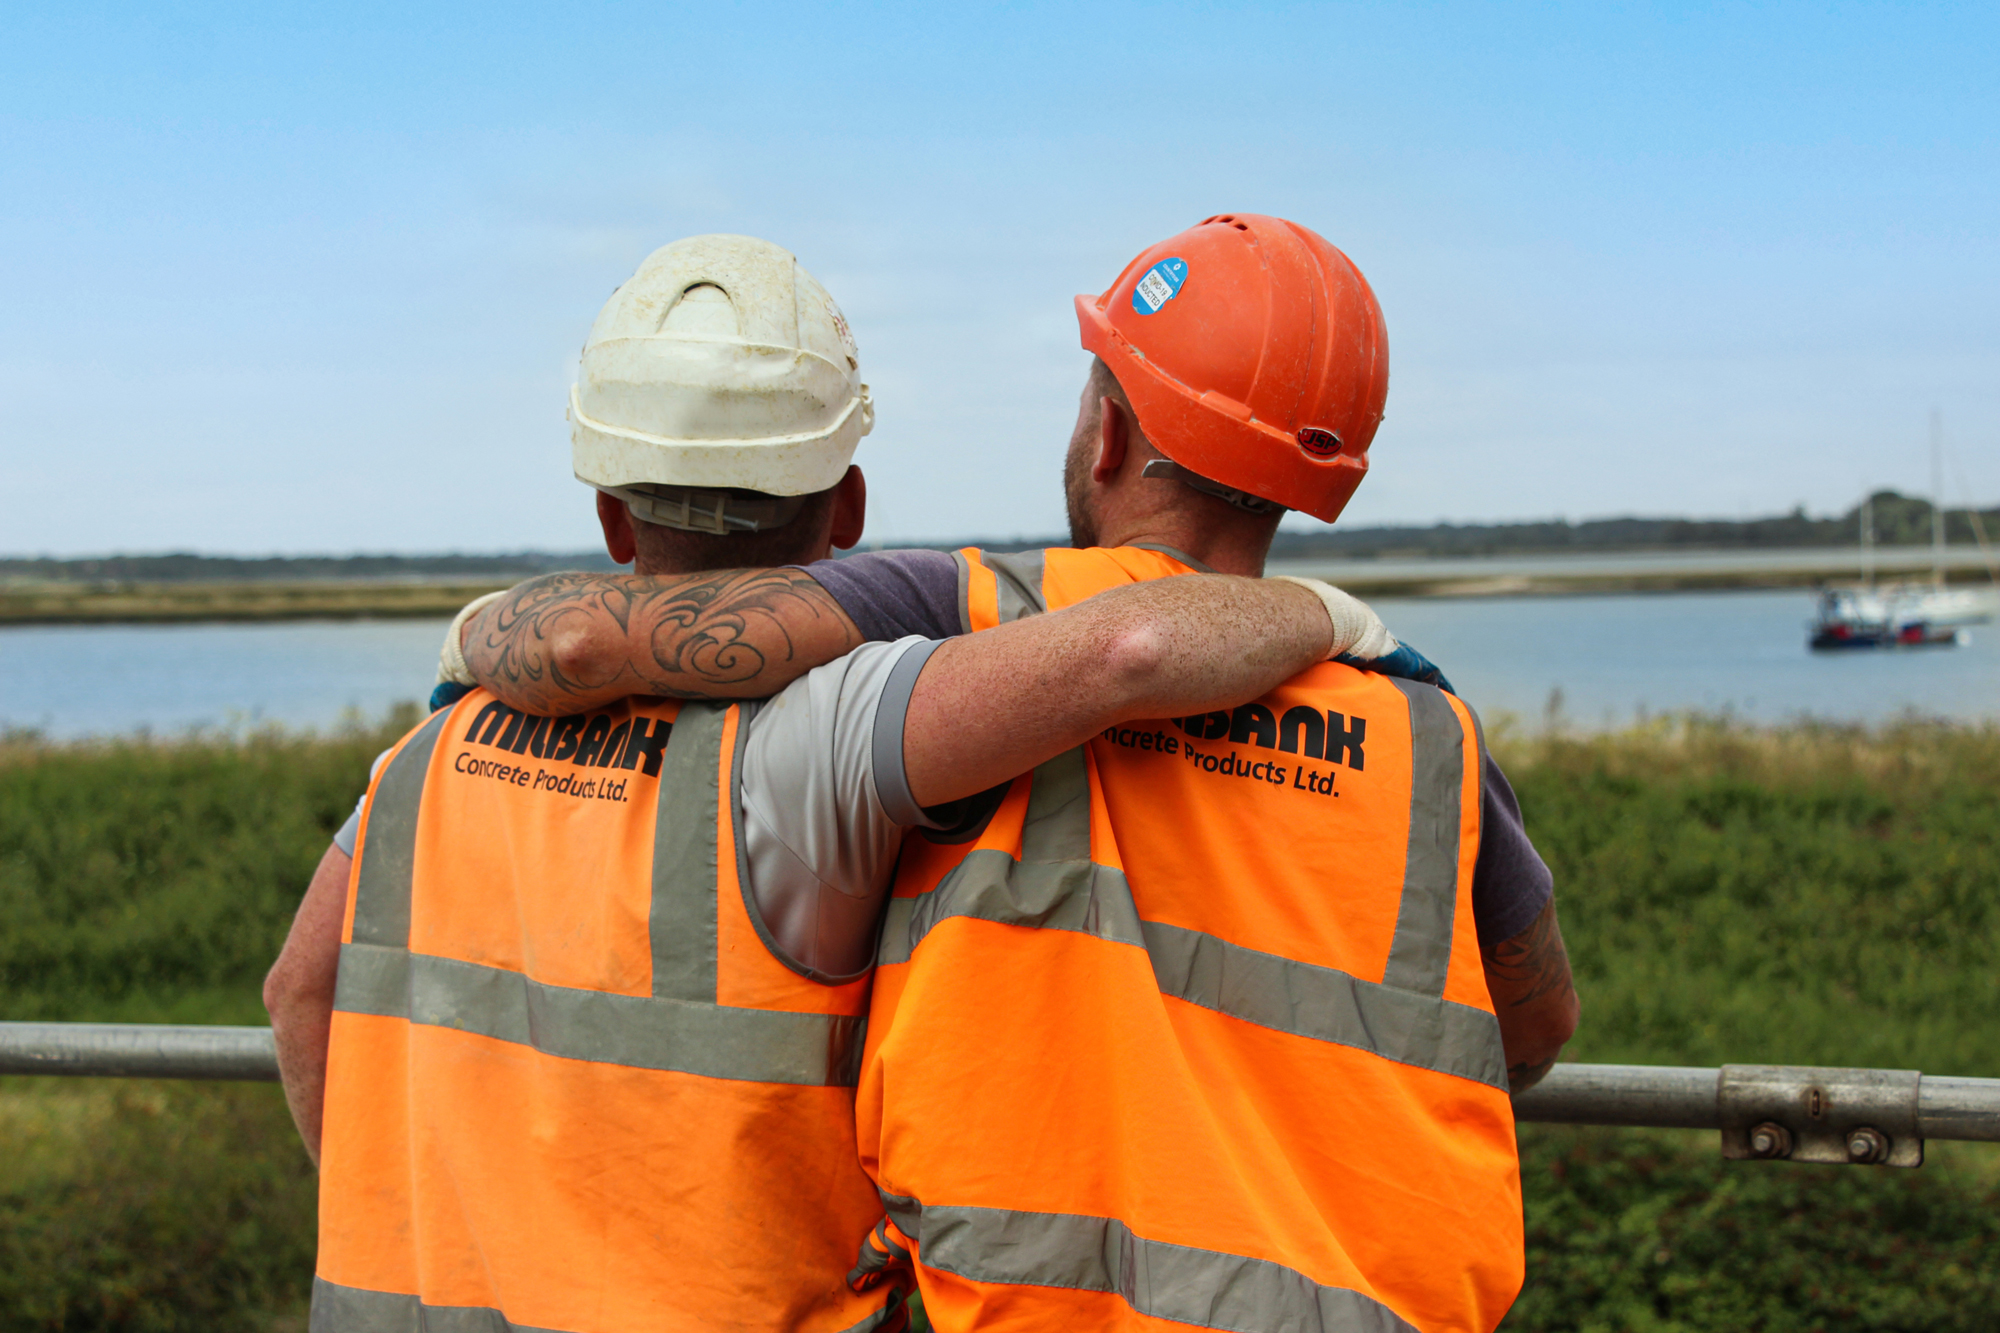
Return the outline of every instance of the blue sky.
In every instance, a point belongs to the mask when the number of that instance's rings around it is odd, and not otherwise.
[[[1935,406],[1971,493],[2000,500],[2000,22],[1981,7],[1509,5],[481,6],[6,7],[0,51],[0,552],[568,549],[595,542],[588,494],[570,478],[563,406],[576,350],[603,298],[659,243],[705,230],[761,234],[795,251],[846,309],[879,410],[859,458],[871,476],[871,537],[890,541],[1057,531],[1059,462],[1085,367],[1068,298],[1104,287],[1133,253],[1215,211],[1263,211],[1299,219],[1347,250],[1378,289],[1391,331],[1392,390],[1371,473],[1343,523],[1844,509],[1869,485],[1925,485],[1927,413]]]

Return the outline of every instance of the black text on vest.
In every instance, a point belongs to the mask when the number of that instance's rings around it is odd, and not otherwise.
[[[1250,703],[1229,712],[1217,712],[1174,719],[1175,724],[1190,737],[1202,740],[1227,740],[1344,764],[1357,772],[1365,769],[1364,741],[1367,729],[1367,719],[1328,710],[1324,713],[1301,705],[1292,707],[1279,717],[1263,704]]]
[[[641,716],[614,724],[610,714],[581,714],[555,718],[527,714],[496,701],[487,703],[474,717],[463,740],[541,759],[567,762],[583,767],[631,769],[642,764],[645,776],[658,776],[672,725],[668,720]]]

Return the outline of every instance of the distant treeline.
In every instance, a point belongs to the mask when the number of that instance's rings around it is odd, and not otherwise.
[[[593,552],[554,553],[529,551],[487,555],[452,554],[425,556],[372,555],[246,558],[175,553],[160,555],[122,555],[88,559],[0,558],[0,579],[140,583],[354,581],[408,580],[478,582],[491,579],[503,580],[561,570],[617,568],[601,548]]]
[[[1625,517],[1571,523],[1566,520],[1480,525],[1333,528],[1306,532],[1279,532],[1271,551],[1274,558],[1364,558],[1384,556],[1456,556],[1690,548],[1737,549],[1852,545],[1858,542],[1860,505],[1836,517],[1811,517],[1800,507],[1785,515],[1743,520]],[[1872,495],[1875,541],[1886,546],[1929,544],[1932,502],[1885,489]],[[1974,514],[1989,540],[2000,537],[2000,507],[1980,511],[1946,508],[1947,541],[1970,544],[1978,539]],[[972,543],[996,551],[1032,549],[1049,543],[1032,539]]]
[[[1565,520],[1500,524],[1354,528],[1278,534],[1272,553],[1277,558],[1452,556],[1687,548],[1740,549],[1851,545],[1858,541],[1860,505],[1837,517],[1811,517],[1800,507],[1785,515],[1744,520],[1624,517],[1572,523]],[[0,580],[114,583],[364,581],[409,580],[474,582],[528,577],[558,570],[616,568],[601,549],[579,552],[523,552],[487,555],[300,557],[240,558],[189,554],[125,555],[86,559],[0,558]],[[1876,542],[1885,545],[1920,545],[1930,542],[1931,502],[1884,489],[1872,497]],[[1946,509],[1947,541],[1972,544],[1982,524],[1988,540],[2000,536],[2000,507],[1983,510]],[[1063,538],[1051,536],[969,542],[996,552],[1063,544]]]
[[[1860,505],[1836,517],[1811,517],[1800,507],[1785,515],[1744,520],[1624,517],[1572,523],[1565,520],[1513,524],[1362,528],[1279,534],[1272,551],[1275,557],[1363,557],[1387,555],[1467,556],[1553,552],[1688,548],[1742,549],[1850,545],[1859,541]],[[1871,496],[1875,540],[1882,545],[1917,545],[1931,542],[1932,502],[1885,489]],[[1945,508],[1947,542],[1971,544],[1982,525],[1988,540],[2000,536],[2000,507],[1981,511]]]

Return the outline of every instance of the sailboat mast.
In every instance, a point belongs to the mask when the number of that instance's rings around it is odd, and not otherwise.
[[[1872,591],[1874,584],[1874,531],[1872,515],[1872,493],[1864,498],[1860,511],[1860,538],[1863,586],[1865,591]]]
[[[1932,478],[1932,513],[1933,579],[1935,587],[1942,589],[1945,585],[1945,541],[1944,490],[1942,474],[1942,431],[1940,410],[1933,407],[1930,422]]]

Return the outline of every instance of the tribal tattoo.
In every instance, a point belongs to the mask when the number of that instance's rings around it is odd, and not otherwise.
[[[1503,1034],[1523,1024],[1532,1024],[1552,1010],[1573,1012],[1574,998],[1573,981],[1553,899],[1523,932],[1481,950],[1489,988],[1499,1013]],[[1511,1091],[1518,1094],[1543,1079],[1555,1062],[1554,1052],[1545,1060],[1511,1064],[1508,1071]]]
[[[637,694],[692,698],[748,698],[772,694],[806,671],[857,647],[861,637],[837,602],[811,577],[799,569],[778,568],[657,576],[560,573],[527,581],[484,609],[470,622],[463,647],[471,673],[511,706],[542,714],[573,712]]]

